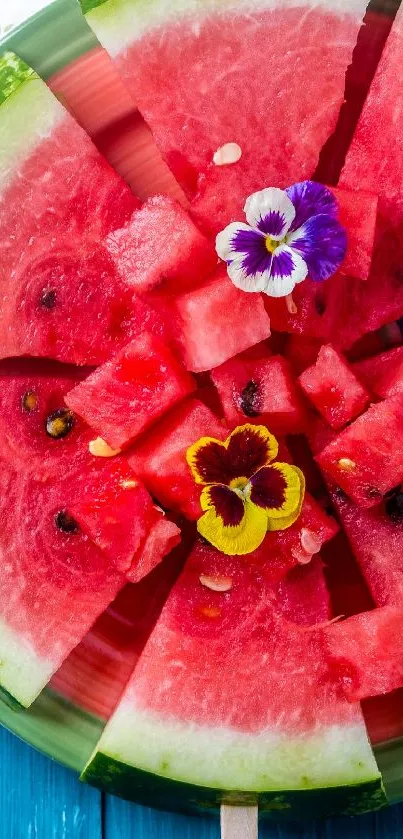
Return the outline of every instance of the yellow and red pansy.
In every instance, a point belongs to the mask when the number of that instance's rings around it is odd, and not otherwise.
[[[254,551],[263,541],[268,530],[279,530],[288,528],[295,522],[300,513],[305,491],[305,481],[302,472],[291,464],[274,461],[278,454],[278,442],[265,426],[246,424],[235,429],[224,442],[208,437],[202,437],[187,450],[187,460],[195,482],[203,487],[200,499],[203,514],[198,521],[198,529],[201,535],[218,549],[229,555],[243,555]]]

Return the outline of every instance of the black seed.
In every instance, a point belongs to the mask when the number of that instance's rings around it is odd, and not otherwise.
[[[403,520],[403,492],[399,490],[399,491],[392,495],[386,498],[385,505],[385,510],[388,517],[394,521],[399,521]]]
[[[244,388],[241,393],[239,405],[244,414],[249,417],[254,417],[258,416],[260,412],[259,409],[259,385],[251,379]]]
[[[55,439],[59,439],[65,437],[72,429],[74,425],[74,414],[66,408],[60,408],[48,415],[45,426],[46,432],[49,436]]]
[[[326,303],[322,296],[317,295],[315,298],[315,308],[318,314],[321,316],[325,313],[326,309]]]
[[[29,413],[33,412],[36,409],[38,400],[35,392],[30,390],[24,393],[21,400],[21,403],[23,411]]]
[[[45,309],[50,311],[54,309],[56,305],[57,299],[56,290],[49,288],[42,291],[39,299],[39,303],[41,307]]]
[[[70,534],[74,534],[78,533],[80,529],[78,524],[73,517],[72,518],[66,510],[60,510],[55,516],[55,523],[57,528],[63,532]]]

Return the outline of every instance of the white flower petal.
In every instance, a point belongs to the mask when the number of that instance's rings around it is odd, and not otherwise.
[[[295,217],[295,209],[291,201],[286,192],[278,188],[270,187],[255,193],[248,197],[244,206],[244,211],[249,225],[258,229],[275,240],[281,240],[287,233]]]
[[[286,296],[292,292],[296,284],[302,282],[306,277],[308,273],[308,269],[306,263],[300,255],[290,247],[284,245],[277,248],[274,253],[273,258],[270,278],[264,290],[267,295],[275,297],[281,297]]]
[[[264,291],[270,278],[270,271],[258,272],[252,275],[247,273],[242,266],[242,258],[238,258],[227,265],[228,276],[236,287],[246,292],[259,292]]]
[[[239,255],[239,252],[233,248],[233,241],[237,233],[241,231],[250,232],[251,229],[249,225],[241,222],[234,222],[229,224],[226,228],[217,234],[215,246],[217,254],[223,261],[228,261]]]

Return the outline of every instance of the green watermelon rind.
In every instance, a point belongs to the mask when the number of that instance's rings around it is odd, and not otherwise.
[[[181,781],[165,778],[129,765],[98,750],[82,774],[81,780],[127,800],[168,811],[195,814],[199,813],[216,815],[222,803],[238,806],[249,806],[258,805],[260,816],[276,819],[297,820],[346,815],[356,815],[380,809],[388,804],[380,775],[363,783],[324,788],[296,790],[276,790],[258,793],[251,791],[221,790],[198,786]]]
[[[0,620],[0,696],[7,705],[22,708],[28,707],[37,697],[52,675],[55,669],[54,664],[49,660],[37,654],[29,641],[9,626],[4,620]]]
[[[14,53],[7,50],[4,54],[0,55],[0,105],[16,92],[20,87],[33,79],[37,79],[38,77],[34,70],[30,67]]]

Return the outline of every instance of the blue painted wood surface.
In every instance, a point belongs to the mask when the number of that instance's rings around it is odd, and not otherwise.
[[[95,790],[79,783],[74,774],[39,754],[3,729],[0,729],[0,839],[219,839],[219,821],[170,815],[144,808],[107,796],[103,796]],[[403,839],[403,804],[378,813],[358,818],[340,819],[296,825],[265,824],[260,826],[259,839]]]

